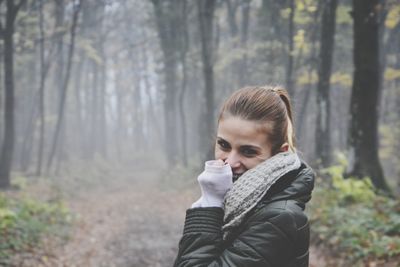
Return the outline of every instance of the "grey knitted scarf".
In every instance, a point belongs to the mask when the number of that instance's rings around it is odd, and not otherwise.
[[[277,154],[244,173],[233,185],[226,195],[224,200],[225,210],[223,232],[224,230],[224,239],[228,236],[232,229],[240,225],[248,212],[257,205],[257,204],[265,195],[272,185],[284,175],[299,168],[301,164],[299,157],[296,153],[288,152],[283,152]]]

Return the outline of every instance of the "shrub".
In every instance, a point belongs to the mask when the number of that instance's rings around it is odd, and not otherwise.
[[[356,266],[364,261],[377,260],[382,260],[387,261],[400,255],[400,204],[399,200],[395,200],[375,193],[374,188],[371,182],[368,178],[360,179],[344,179],[343,174],[344,168],[343,164],[323,170],[331,179],[327,182],[317,178],[317,185],[310,206],[310,218],[312,225],[312,235],[314,242],[319,242],[328,247],[330,251],[341,256],[351,262]]]
[[[71,214],[61,201],[57,200],[53,202],[40,202],[36,200],[25,198],[18,199],[8,198],[4,195],[0,193],[0,234],[1,238],[0,247],[0,266],[7,265],[12,256],[17,253],[29,250],[40,245],[40,239],[45,233],[65,238],[67,227],[71,221]]]

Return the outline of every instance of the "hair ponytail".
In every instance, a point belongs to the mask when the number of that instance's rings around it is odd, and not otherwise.
[[[295,133],[293,125],[293,121],[292,108],[290,98],[287,91],[284,88],[280,87],[274,87],[273,89],[279,96],[284,103],[286,108],[287,116],[287,121],[286,134],[287,142],[289,146],[289,150],[293,152],[297,151],[296,150],[295,145]]]

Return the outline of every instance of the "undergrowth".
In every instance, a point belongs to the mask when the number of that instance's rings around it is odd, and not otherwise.
[[[0,192],[0,266],[9,266],[14,255],[27,251],[31,251],[36,249],[40,246],[43,235],[50,235],[54,237],[65,238],[67,237],[68,226],[71,221],[71,215],[68,209],[66,208],[61,200],[53,200],[49,202],[40,201],[29,197],[11,197],[5,193]]]
[[[344,179],[343,175],[346,165],[343,163],[326,169],[322,172],[329,177],[325,181],[318,179],[309,210],[312,227],[312,237],[314,242],[326,246],[330,252],[354,266],[363,266],[368,262],[392,262],[400,259],[400,201],[383,196],[376,193],[370,179]]]

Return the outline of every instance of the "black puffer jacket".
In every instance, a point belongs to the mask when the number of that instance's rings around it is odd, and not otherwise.
[[[314,172],[303,163],[298,170],[289,173],[282,177],[272,186],[263,199],[250,213],[240,226],[230,236],[228,240],[223,240],[222,226],[224,213],[222,208],[196,208],[187,210],[184,232],[179,244],[179,251],[174,266],[184,267],[195,266],[224,266],[253,267],[257,266],[270,267],[308,267],[309,229],[308,219],[304,213],[305,203],[309,201],[314,184]]]

